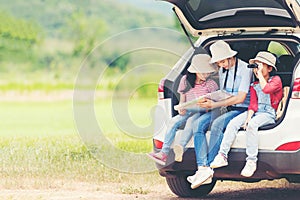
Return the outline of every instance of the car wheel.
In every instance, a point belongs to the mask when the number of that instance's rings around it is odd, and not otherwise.
[[[166,177],[166,179],[167,183],[171,191],[175,194],[181,197],[199,197],[204,196],[211,192],[216,183],[216,180],[213,179],[212,183],[210,184],[203,185],[195,189],[191,189],[191,184],[186,180],[187,176],[185,175],[176,175],[178,176]]]
[[[300,175],[292,174],[294,175],[287,175],[286,179],[287,179],[289,183],[300,183]]]

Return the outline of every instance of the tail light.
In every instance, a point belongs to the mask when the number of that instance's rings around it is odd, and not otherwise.
[[[278,151],[296,151],[300,149],[300,141],[295,141],[297,142],[292,142],[286,143],[282,145],[281,145],[275,149]]]
[[[292,98],[295,99],[300,99],[300,78],[296,78],[294,81],[293,89],[292,94]]]
[[[154,144],[154,147],[158,149],[162,149],[163,143],[162,141],[155,139],[153,140]]]
[[[160,99],[164,99],[164,89],[165,79],[162,79],[160,82],[159,86],[158,87],[158,98]]]

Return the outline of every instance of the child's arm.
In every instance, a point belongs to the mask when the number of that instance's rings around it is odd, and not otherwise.
[[[246,121],[245,121],[243,126],[241,127],[244,129],[246,129],[249,122],[254,114],[258,109],[258,101],[256,92],[252,84],[250,87],[250,103],[248,109],[248,113]]]
[[[251,119],[254,113],[254,111],[252,110],[248,110],[248,113],[247,118],[243,126],[241,127],[246,130],[247,127],[249,122]]]
[[[186,101],[186,95],[182,93],[180,93],[180,99],[179,104],[185,103]],[[179,109],[178,111],[180,115],[185,115],[186,111],[185,109]]]
[[[262,88],[263,92],[266,94],[270,94],[278,92],[282,90],[282,84],[281,80],[279,76],[274,76],[271,81],[270,81],[266,84],[264,88]]]
[[[231,106],[231,105],[243,103],[247,96],[249,85],[245,84],[247,85],[247,90],[246,92],[244,87],[239,87],[239,89],[238,94],[226,99],[219,101],[215,102],[209,99],[205,99],[205,101],[203,102],[199,102],[199,104],[198,105],[203,108],[212,109],[219,107],[226,106]],[[250,70],[248,75],[248,73],[244,75],[243,74],[242,81],[240,82],[249,83],[250,83],[250,78],[252,74],[252,73]]]
[[[268,81],[263,77],[262,73],[262,69],[263,67],[261,63],[258,64],[258,69],[257,73],[259,81],[259,83],[262,89],[265,94],[270,94],[278,91],[281,90],[282,86],[282,84],[279,76],[274,76],[270,82],[266,82]]]
[[[265,89],[263,88],[267,85],[267,81],[264,77],[262,73],[263,65],[262,63],[258,63],[257,78],[259,79],[259,83],[262,89]]]

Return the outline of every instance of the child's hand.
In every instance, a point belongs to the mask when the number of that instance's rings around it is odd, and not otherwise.
[[[198,100],[197,104],[200,105],[198,104],[202,103],[206,102],[206,98],[202,98]]]
[[[256,63],[258,64],[258,68],[257,73],[258,75],[262,75],[263,64],[261,63]]]
[[[186,109],[179,109],[178,111],[180,115],[185,115],[186,113]]]
[[[208,99],[203,100],[205,101],[199,102],[196,104],[200,106],[200,107],[209,109],[213,108],[213,103],[215,102],[209,99]]]
[[[245,121],[244,125],[242,127],[245,131],[247,129],[248,121]]]

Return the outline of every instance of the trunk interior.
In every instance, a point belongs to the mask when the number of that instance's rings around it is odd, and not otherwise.
[[[269,51],[275,54],[277,58],[277,65],[278,71],[274,74],[279,75],[282,81],[284,94],[287,98],[283,105],[275,124],[268,125],[260,128],[261,130],[265,130],[273,128],[277,126],[283,119],[285,115],[286,109],[288,105],[289,99],[291,95],[292,81],[294,68],[298,60],[297,58],[299,57],[298,48],[300,42],[297,37],[289,36],[273,36],[259,35],[243,36],[239,36],[233,37],[232,35],[227,37],[220,37],[212,38],[204,42],[204,46],[196,47],[195,52],[203,52],[204,49],[210,55],[209,46],[215,41],[221,39],[229,43],[232,49],[238,51],[237,57],[247,62],[252,58],[254,58],[259,51]],[[179,94],[176,92],[181,78],[186,72],[190,64],[191,57],[189,61],[184,68],[181,73],[174,82],[168,82],[167,80],[165,87],[170,89],[165,90],[165,97],[172,99],[172,108],[179,103]],[[173,116],[179,114],[173,108],[172,112]],[[218,82],[217,73],[213,78]],[[253,74],[253,81],[255,78]]]

